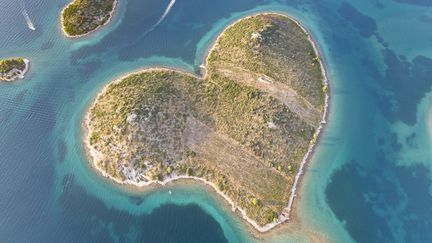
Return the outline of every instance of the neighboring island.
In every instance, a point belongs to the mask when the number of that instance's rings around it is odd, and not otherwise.
[[[11,58],[7,59],[0,59],[0,81],[14,81],[18,79],[23,79],[26,72],[28,71],[29,67],[29,60],[28,60],[24,58]]]
[[[327,81],[319,56],[309,36],[296,22],[285,16],[277,14],[261,14],[239,20],[227,28],[219,37],[207,56],[205,77],[198,77],[188,73],[165,69],[150,69],[129,75],[108,85],[97,97],[86,116],[86,146],[95,167],[105,176],[119,183],[145,186],[154,183],[164,184],[169,181],[190,178],[208,183],[242,213],[243,217],[259,231],[263,232],[288,219],[295,194],[295,189],[305,163],[309,157],[325,120],[328,100]]]
[[[115,8],[116,0],[75,0],[65,7],[61,13],[61,20],[62,28],[67,37],[80,37],[96,30],[100,27],[108,23],[111,18]]]

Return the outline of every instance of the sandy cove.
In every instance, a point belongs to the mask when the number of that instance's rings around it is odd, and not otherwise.
[[[304,172],[305,166],[312,156],[316,146],[320,139],[328,117],[330,97],[329,94],[330,90],[326,68],[321,57],[319,50],[314,40],[308,31],[297,21],[289,16],[278,13],[267,12],[255,14],[238,19],[226,27],[218,36],[214,41],[206,54],[205,62],[201,66],[206,67],[210,53],[212,52],[222,34],[229,28],[241,20],[264,14],[275,14],[287,17],[296,23],[306,34],[316,54],[320,57],[319,61],[323,77],[323,84],[328,87],[325,96],[324,110],[322,119],[314,136],[315,140],[310,145],[307,152],[301,162],[299,170],[295,177],[295,180],[292,188],[287,206],[282,210],[287,213],[280,214],[276,221],[263,226],[258,225],[255,221],[249,218],[244,210],[240,208],[226,195],[218,189],[216,185],[200,177],[188,176],[183,175],[179,176],[176,175],[165,178],[161,181],[150,180],[146,182],[122,181],[112,177],[98,167],[95,163],[93,158],[99,157],[98,151],[91,147],[89,143],[88,118],[89,111],[94,105],[99,96],[105,92],[108,86],[112,83],[116,83],[129,76],[145,72],[158,71],[176,71],[186,75],[201,79],[206,77],[207,73],[205,67],[203,76],[198,76],[183,70],[175,69],[166,67],[146,68],[126,74],[117,79],[108,83],[93,100],[85,113],[82,124],[83,134],[83,142],[87,157],[89,162],[92,161],[94,162],[89,164],[102,176],[117,184],[134,186],[139,188],[150,187],[153,185],[160,186],[165,186],[173,182],[182,181],[192,181],[202,183],[209,186],[229,204],[233,212],[238,211],[240,216],[252,226],[257,231],[261,233],[267,232],[279,225],[283,224],[289,220],[294,206],[297,190],[301,184],[301,177]]]

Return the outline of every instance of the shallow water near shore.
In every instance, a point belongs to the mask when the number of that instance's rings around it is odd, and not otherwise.
[[[0,57],[23,56],[31,60],[31,68],[25,80],[12,83],[0,83],[0,212],[0,242],[91,242],[248,242],[256,240],[249,232],[250,228],[215,195],[201,185],[181,184],[148,192],[134,192],[111,184],[89,169],[82,146],[81,120],[86,107],[105,84],[129,72],[147,67],[162,66],[197,72],[208,47],[223,27],[241,17],[259,12],[273,11],[291,15],[307,28],[317,42],[327,67],[332,93],[329,121],[317,150],[308,166],[296,203],[296,226],[287,226],[261,237],[266,242],[308,242],[314,240],[326,240],[334,242],[432,242],[431,176],[432,162],[430,133],[428,129],[432,78],[432,6],[426,1],[413,0],[357,1],[249,1],[177,0],[162,22],[150,32],[143,36],[162,16],[170,1],[120,0],[117,12],[111,23],[92,35],[81,39],[72,40],[64,38],[58,25],[58,14],[67,1],[41,0],[23,2],[35,26],[35,31],[28,30],[19,2],[7,0],[0,3]]]

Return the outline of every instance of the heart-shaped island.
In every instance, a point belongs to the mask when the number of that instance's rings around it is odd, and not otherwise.
[[[304,164],[308,159],[325,119],[328,100],[328,88],[324,70],[316,49],[309,36],[299,24],[288,17],[278,14],[259,14],[238,20],[223,31],[208,54],[203,77],[184,72],[166,69],[149,69],[129,75],[107,85],[94,101],[87,114],[85,124],[87,128],[86,143],[92,164],[105,176],[119,183],[146,186],[153,183],[163,184],[178,179],[193,179],[210,185],[242,213],[243,217],[261,231],[265,231],[288,219],[298,181]]]

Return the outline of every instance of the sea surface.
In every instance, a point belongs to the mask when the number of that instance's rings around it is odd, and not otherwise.
[[[59,12],[69,2],[65,0],[0,0],[0,57],[21,56],[31,59],[31,69],[25,80],[9,83],[0,83],[0,242],[252,242],[260,240],[268,242],[309,242],[313,240],[326,240],[332,242],[432,242],[432,146],[428,120],[432,97],[432,0],[279,0],[119,0],[118,8],[111,23],[90,36],[79,39],[68,39],[63,36],[59,24]],[[144,193],[120,188],[101,178],[89,168],[82,148],[81,121],[86,108],[101,88],[110,81],[132,71],[147,67],[164,66],[196,72],[214,38],[230,23],[243,16],[266,11],[285,13],[300,21],[316,40],[327,68],[331,87],[330,117],[319,146],[310,162],[296,201],[297,225],[293,227],[282,228],[259,239],[252,236],[243,221],[229,210],[219,198],[200,185],[180,185]],[[37,30],[29,30],[22,12],[25,8]]]

